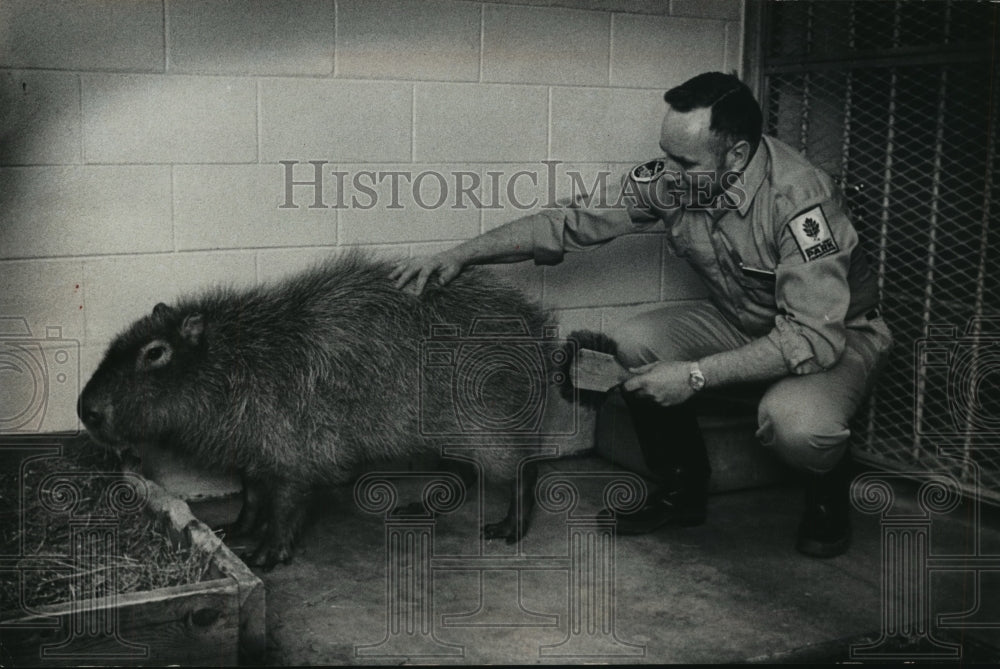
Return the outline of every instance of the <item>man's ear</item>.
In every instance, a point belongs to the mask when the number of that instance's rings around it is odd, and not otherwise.
[[[746,168],[750,160],[751,152],[749,142],[745,140],[740,140],[727,151],[725,159],[725,167],[727,171],[741,172]]]

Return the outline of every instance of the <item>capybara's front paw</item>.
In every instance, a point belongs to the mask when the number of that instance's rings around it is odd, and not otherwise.
[[[281,541],[269,540],[262,543],[253,554],[249,562],[251,566],[259,567],[268,571],[280,563],[287,564],[291,561],[293,553],[292,546],[290,541]]]

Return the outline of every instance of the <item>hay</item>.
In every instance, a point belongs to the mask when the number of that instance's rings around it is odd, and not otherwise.
[[[65,447],[63,456],[40,459],[28,463],[23,476],[16,470],[0,470],[0,556],[20,556],[19,571],[0,571],[0,609],[46,605],[186,584],[202,581],[211,565],[211,555],[173,544],[160,521],[150,517],[143,506],[130,513],[117,515],[112,522],[117,536],[117,555],[99,555],[97,560],[73,559],[70,513],[56,513],[45,507],[40,499],[39,488],[49,474],[70,474],[81,496],[71,521],[78,527],[107,526],[108,521],[99,517],[107,513],[106,490],[117,481],[125,480],[114,455],[93,446],[79,447],[80,441]],[[19,521],[22,485],[24,495],[23,530]]]

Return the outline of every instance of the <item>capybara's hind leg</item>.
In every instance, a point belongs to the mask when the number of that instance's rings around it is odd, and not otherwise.
[[[511,489],[510,500],[506,517],[499,522],[485,525],[483,529],[483,535],[485,539],[504,538],[507,543],[516,543],[527,533],[535,503],[535,487],[538,477],[538,464],[534,461],[530,461],[523,464],[521,477],[513,480],[510,485]]]
[[[279,479],[271,484],[268,492],[267,529],[263,541],[254,553],[250,561],[251,565],[270,569],[278,563],[287,563],[291,560],[293,544],[304,521],[311,490],[307,485],[283,479]]]

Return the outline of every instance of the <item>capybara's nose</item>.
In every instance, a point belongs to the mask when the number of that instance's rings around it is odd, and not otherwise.
[[[104,415],[102,411],[91,402],[86,399],[82,394],[78,402],[77,413],[80,418],[88,429],[97,429],[104,423]]]

